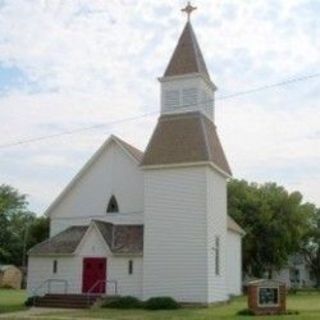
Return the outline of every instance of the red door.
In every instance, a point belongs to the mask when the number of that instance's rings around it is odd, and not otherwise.
[[[87,293],[90,289],[90,293],[105,293],[106,283],[106,258],[83,258],[83,280],[82,293]]]

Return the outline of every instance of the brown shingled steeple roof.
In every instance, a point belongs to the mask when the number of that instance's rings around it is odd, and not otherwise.
[[[183,31],[180,37],[177,45],[166,70],[163,77],[183,75],[193,73],[198,73],[208,78],[210,78],[205,62],[198,43],[190,21],[188,21],[185,26]]]
[[[158,123],[145,152],[141,165],[144,166],[173,165],[190,163],[205,162],[209,162],[213,163],[215,167],[219,169],[229,176],[233,176],[218,136],[215,124],[200,112],[190,112],[188,113],[162,115],[159,119]]]

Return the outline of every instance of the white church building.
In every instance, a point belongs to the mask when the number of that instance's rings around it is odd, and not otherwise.
[[[144,153],[115,136],[111,136],[106,141],[49,207],[46,212],[50,219],[50,238],[29,250],[27,287],[29,295],[53,293],[81,294],[92,293],[104,295],[131,295],[144,300],[152,297],[169,296],[180,302],[206,304],[228,300],[231,295],[241,295],[242,272],[241,241],[244,232],[227,214],[227,182],[232,174],[218,136],[214,116],[214,98],[216,87],[211,79],[190,21],[185,26],[171,59],[160,81],[161,93],[161,111],[157,124]]]

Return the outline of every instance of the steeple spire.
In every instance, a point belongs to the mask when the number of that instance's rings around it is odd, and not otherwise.
[[[177,45],[169,63],[163,77],[165,77],[197,73],[207,78],[210,78],[203,56],[194,32],[191,24],[189,20],[188,20],[180,37]]]
[[[161,84],[161,114],[176,114],[190,112],[200,112],[213,122],[214,120],[214,95],[216,88],[215,84],[211,81],[209,73],[200,48],[195,34],[190,21],[190,15],[196,8],[189,3],[182,11],[188,13],[188,19],[183,30],[169,63],[163,75],[159,80]]]

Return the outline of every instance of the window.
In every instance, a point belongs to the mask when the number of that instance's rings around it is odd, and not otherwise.
[[[179,105],[179,90],[167,90],[169,91],[165,91],[165,107],[170,110],[171,108],[178,107]]]
[[[114,195],[112,195],[109,201],[107,209],[107,213],[112,213],[119,212],[119,209],[117,201]]]
[[[55,260],[53,262],[53,274],[56,274],[58,271],[58,262],[59,261]]]
[[[289,272],[290,274],[290,281],[294,284],[299,284],[300,282],[300,270],[295,268],[291,268]]]
[[[195,106],[197,103],[197,97],[198,93],[196,88],[187,88],[189,89],[184,89],[182,90],[182,94],[183,106]]]
[[[268,307],[270,307],[275,306],[279,304],[279,288],[265,288],[261,287],[263,288],[259,288],[258,294],[259,302],[259,306]]]
[[[215,238],[215,273],[216,275],[220,275],[220,238],[221,237],[217,236]]]
[[[133,274],[133,261],[131,260],[129,260],[128,267],[128,273],[129,275]]]

